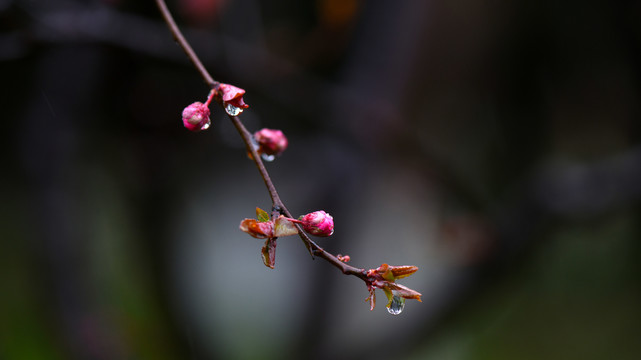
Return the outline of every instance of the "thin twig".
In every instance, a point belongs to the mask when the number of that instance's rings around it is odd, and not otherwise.
[[[176,23],[166,5],[165,0],[156,0],[157,6],[158,6],[163,17],[174,37],[174,38],[182,48],[195,67],[200,73],[203,79],[212,89],[220,83],[215,81],[206,69],[194,51],[189,43],[185,38]]]

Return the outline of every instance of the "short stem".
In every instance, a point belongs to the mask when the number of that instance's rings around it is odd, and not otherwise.
[[[212,89],[209,94],[207,99],[204,105],[208,107],[210,107],[209,106],[215,95],[216,91],[215,89]]]
[[[287,221],[288,220],[293,223],[298,224],[302,224],[304,223],[300,220],[295,219],[293,218],[287,217]]]

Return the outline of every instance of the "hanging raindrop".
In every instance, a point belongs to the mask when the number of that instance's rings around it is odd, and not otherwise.
[[[225,108],[225,111],[231,116],[236,116],[243,112],[243,109],[241,108],[236,107],[230,104],[227,104]]]
[[[200,129],[201,130],[206,130],[210,127],[211,123],[212,122],[208,121],[202,125]]]
[[[274,155],[269,155],[262,153],[264,154],[261,154],[262,159],[267,162],[271,162],[274,161],[275,157]]]
[[[405,304],[405,299],[402,297],[396,294],[395,293],[393,297],[391,303],[387,309],[390,314],[394,315],[398,315],[403,311]]]

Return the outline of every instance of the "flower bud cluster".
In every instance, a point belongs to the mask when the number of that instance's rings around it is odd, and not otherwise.
[[[195,132],[208,129],[211,123],[210,118],[210,112],[209,105],[214,98],[221,102],[228,113],[235,115],[239,114],[244,109],[250,107],[244,102],[243,97],[245,90],[228,84],[220,84],[211,90],[205,103],[195,102],[183,109],[182,115],[183,125],[189,130]]]
[[[222,104],[228,114],[234,116],[238,115],[245,109],[249,107],[243,100],[245,90],[232,85],[221,83],[211,90],[205,103],[195,102],[183,109],[182,118],[184,127],[191,131],[196,132],[208,129],[211,123],[209,105],[214,98]],[[288,146],[288,140],[281,130],[264,128],[252,134],[258,154],[271,161],[274,157],[283,153]]]

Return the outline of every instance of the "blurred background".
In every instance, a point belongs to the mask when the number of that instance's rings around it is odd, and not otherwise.
[[[321,259],[312,260],[297,237],[279,239],[275,270],[266,269],[260,258],[261,242],[237,230],[241,219],[254,216],[254,207],[271,208],[269,197],[234,128],[220,109],[214,106],[210,131],[195,134],[183,129],[180,115],[185,105],[206,99],[207,87],[171,37],[153,1],[111,0],[0,0],[0,66],[2,118],[0,200],[0,359],[641,359],[641,5],[639,1],[543,1],[173,0],[167,4],[214,78],[246,89],[245,101],[251,106],[240,116],[251,132],[264,127],[283,129],[290,141],[290,149],[268,167],[282,198],[295,216],[322,208],[336,218],[336,235],[317,242],[331,252],[351,255],[353,266],[373,269],[383,263],[417,265],[421,270],[401,283],[422,292],[424,302],[408,301],[402,315],[389,316],[380,290],[378,308],[369,312],[363,281],[342,274]]]

